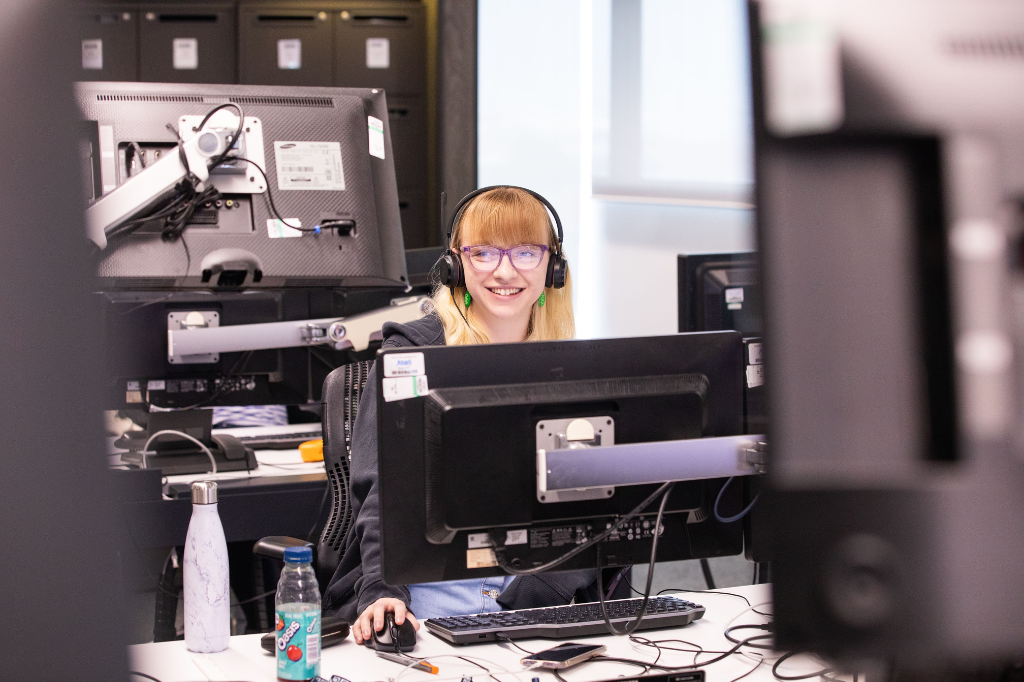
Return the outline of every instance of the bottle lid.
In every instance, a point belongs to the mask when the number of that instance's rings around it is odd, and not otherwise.
[[[192,491],[192,500],[193,504],[216,504],[218,500],[217,489],[217,483],[213,481],[198,481],[192,483],[191,489]]]
[[[285,548],[284,553],[284,561],[287,563],[308,563],[312,561],[313,556],[311,547],[307,546],[293,546]]]

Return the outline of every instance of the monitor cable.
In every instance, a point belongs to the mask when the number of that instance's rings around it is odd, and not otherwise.
[[[150,435],[141,451],[142,457],[142,469],[148,468],[147,455],[152,454],[158,454],[154,451],[150,451],[149,448],[154,439],[162,435],[174,435],[185,438],[198,446],[206,455],[209,459],[212,467],[210,473],[217,474],[217,467],[215,458],[209,448],[199,440],[188,434],[177,430],[162,430]]]
[[[663,531],[662,523],[666,504],[674,487],[674,483],[669,483],[662,495],[655,523],[652,529],[652,543],[646,585],[642,601],[635,620],[620,631],[612,623],[608,615],[602,577],[601,554],[601,544],[597,548],[598,563],[597,574],[597,584],[601,611],[608,631],[615,636],[628,636],[637,630],[646,614],[646,610],[650,597],[656,560],[656,555],[659,539]]]
[[[657,499],[668,491],[674,486],[674,482],[667,482],[662,485],[627,514],[619,519],[605,530],[592,538],[576,545],[573,549],[553,560],[543,564],[527,568],[520,568],[507,561],[505,542],[498,542],[498,538],[503,537],[501,531],[493,528],[490,533],[498,566],[511,575],[533,575],[551,570],[608,538],[623,526],[641,513]]]

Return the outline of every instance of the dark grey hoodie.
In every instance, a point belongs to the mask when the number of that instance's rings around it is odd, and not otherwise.
[[[380,598],[389,597],[402,600],[408,607],[411,595],[405,586],[386,585],[382,580],[377,475],[376,365],[371,371],[361,398],[359,411],[353,430],[351,476],[352,505],[355,522],[347,538],[344,555],[324,594],[323,610],[353,622],[365,608]],[[569,603],[575,596],[578,602],[597,600],[595,571],[584,570],[553,573],[518,578],[512,581],[499,597],[498,602],[507,609],[535,608]],[[408,324],[387,323],[383,326],[384,348],[439,345],[445,345],[443,326],[439,318],[431,315]]]

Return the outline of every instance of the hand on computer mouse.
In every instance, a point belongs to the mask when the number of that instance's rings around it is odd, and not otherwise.
[[[405,604],[401,600],[390,598],[381,598],[366,608],[353,625],[352,631],[355,641],[360,644],[371,639],[373,630],[380,631],[385,625],[385,613],[390,612],[394,613],[396,625],[401,625],[408,620],[418,632],[419,626],[418,621],[408,610]]]

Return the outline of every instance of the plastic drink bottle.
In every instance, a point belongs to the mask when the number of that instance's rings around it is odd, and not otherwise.
[[[276,594],[276,654],[278,679],[287,681],[310,680],[319,675],[320,668],[321,602],[317,579],[311,566],[312,548],[305,546],[286,548],[284,554],[285,566],[281,573]]]
[[[201,653],[219,652],[228,648],[230,637],[230,590],[227,546],[217,507],[217,483],[210,481],[192,483],[193,511],[188,529],[184,551],[183,585],[184,611],[184,637],[188,650]]]

